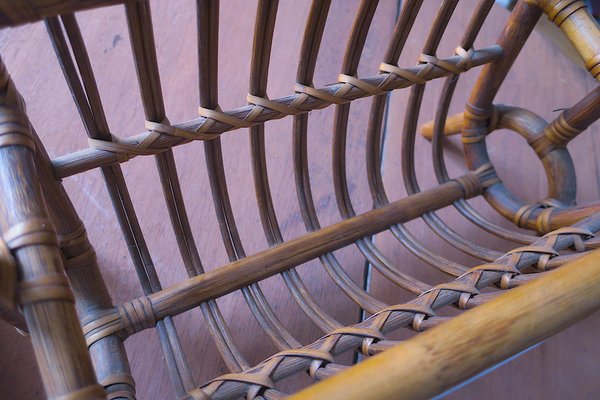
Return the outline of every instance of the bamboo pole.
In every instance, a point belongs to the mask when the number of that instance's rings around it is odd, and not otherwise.
[[[324,399],[425,399],[439,394],[495,364],[553,335],[594,312],[600,308],[600,251],[595,251],[530,283],[510,291],[496,299],[454,318],[450,321],[410,339],[331,378],[310,387],[292,396],[293,400],[309,399],[313,400]]]

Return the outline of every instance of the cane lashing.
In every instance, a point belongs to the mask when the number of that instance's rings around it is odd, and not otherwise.
[[[316,88],[312,82],[330,1],[314,1],[306,26],[294,94],[272,99],[266,94],[277,2],[259,0],[247,106],[225,111],[219,105],[218,89],[219,6],[217,1],[198,1],[199,118],[183,123],[171,123],[166,115],[149,2],[126,2],[125,11],[144,111],[146,132],[135,136],[118,137],[110,132],[88,54],[74,15],[50,16],[46,24],[89,138],[89,148],[55,159],[46,176],[71,176],[100,166],[144,292],[141,296],[115,306],[110,301],[92,302],[82,315],[82,327],[88,347],[94,357],[102,357],[107,351],[120,356],[115,364],[102,369],[102,384],[110,398],[136,398],[134,385],[121,341],[146,329],[157,328],[176,395],[199,400],[244,397],[278,399],[285,396],[277,387],[282,378],[304,370],[317,381],[347,368],[337,363],[336,356],[351,349],[368,357],[393,344],[386,336],[393,329],[405,327],[419,333],[448,319],[437,312],[448,305],[467,310],[498,295],[498,290],[488,293],[490,284],[509,289],[529,277],[530,266],[537,266],[538,272],[558,266],[573,254],[559,255],[561,249],[572,247],[579,253],[595,245],[587,241],[598,228],[594,219],[572,227],[570,222],[530,244],[534,238],[504,234],[525,244],[499,257],[500,253],[460,238],[434,213],[453,203],[496,191],[501,182],[491,164],[484,161],[454,180],[440,174],[435,196],[419,190],[414,166],[403,165],[410,200],[396,211],[402,218],[377,222],[378,229],[361,231],[368,223],[364,214],[355,214],[346,173],[347,115],[354,100],[370,97],[372,104],[366,144],[367,172],[375,209],[367,214],[376,220],[379,211],[391,209],[398,200],[388,200],[380,170],[382,137],[380,132],[388,93],[413,86],[402,157],[409,161],[416,156],[410,138],[425,83],[442,77],[448,78],[445,92],[460,74],[485,64],[484,75],[520,52],[509,42],[475,50],[473,44],[493,3],[489,0],[478,2],[453,57],[442,58],[443,49],[438,49],[458,1],[443,1],[414,68],[402,68],[397,65],[401,53],[422,3],[420,0],[405,1],[377,75],[358,74],[358,66],[378,3],[365,0],[359,6],[336,83]],[[58,238],[45,219],[26,220],[6,230],[6,252],[0,242],[0,267],[17,265],[11,253],[38,246],[61,248],[69,278],[61,272],[25,280],[18,285],[22,305],[29,307],[48,303],[73,303],[69,280],[72,277],[76,293],[88,301],[86,289],[94,293],[104,282],[89,283],[89,277],[98,278],[96,253],[75,213],[61,221],[63,209],[46,199],[61,224]],[[166,206],[189,279],[181,286],[162,288],[119,164],[137,157],[155,156]],[[197,173],[208,173],[220,230],[231,264],[205,273],[187,215],[172,148],[194,141],[204,141],[206,168]],[[226,142],[219,137],[226,132],[249,128],[256,197],[264,234],[271,249],[257,254],[246,254],[229,198],[222,148]],[[294,172],[301,214],[309,233],[300,242],[285,241],[273,207],[267,162],[274,155],[268,152],[264,123],[287,117],[293,118]],[[334,192],[343,221],[333,227],[321,227],[311,192],[311,154],[308,145],[312,122],[309,112],[334,105],[337,123],[332,137]],[[173,323],[174,316],[199,306],[229,372],[198,387]],[[215,300],[235,290],[240,290],[260,327],[278,351],[255,367],[251,367],[229,331],[229,327]],[[293,268],[318,257],[334,283],[353,303],[373,314],[359,323],[344,326],[324,310]],[[2,64],[0,86],[9,105],[0,107],[0,151],[41,150],[24,112],[24,105]],[[320,339],[304,346],[280,320],[257,282],[279,273],[302,311],[321,329]],[[384,278],[417,297],[399,304],[386,304],[353,280],[333,252],[345,246],[357,246],[360,256],[383,273]],[[401,271],[402,265],[394,265],[371,238],[383,229],[389,229],[398,242],[439,271],[458,277],[451,281],[432,286]],[[468,101],[462,121],[471,126],[464,128],[462,140],[466,145],[482,145],[486,135],[502,126],[504,107]],[[454,247],[483,261],[473,269],[428,251],[427,243],[413,236],[404,223],[421,217]],[[549,125],[542,136],[528,141],[542,159],[554,153],[582,131],[563,114]],[[562,216],[563,203],[549,199],[516,210],[515,225],[531,228],[531,216],[536,216],[536,230],[550,231],[556,215]],[[531,28],[539,11],[535,0],[519,4],[503,36]],[[550,19],[566,30],[575,15],[581,15],[581,2],[555,1],[548,12]],[[64,398],[102,397],[99,386],[85,383]],[[304,247],[282,252],[276,248],[301,243]],[[244,276],[233,280],[235,268],[244,268]],[[202,279],[213,279],[214,285],[202,285]],[[364,224],[357,227],[353,220],[363,217]],[[597,58],[586,60],[596,69]]]

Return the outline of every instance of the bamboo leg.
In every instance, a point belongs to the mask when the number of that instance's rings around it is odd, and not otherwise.
[[[87,350],[74,305],[74,296],[65,273],[56,235],[50,223],[41,193],[34,161],[35,144],[32,138],[31,127],[26,115],[24,102],[15,87],[2,61],[0,59],[0,162],[13,168],[0,168],[0,186],[4,204],[8,204],[12,207],[0,207],[0,229],[17,262],[19,273],[19,299],[30,333],[37,361],[48,398],[91,399],[103,399],[105,395],[103,388],[97,384],[91,361]]]

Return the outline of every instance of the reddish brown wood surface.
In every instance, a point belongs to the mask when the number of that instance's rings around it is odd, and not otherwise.
[[[576,325],[522,357],[458,391],[453,398],[541,398],[590,397],[600,389],[595,376],[600,351],[595,343],[600,322],[598,315]],[[42,23],[0,31],[0,52],[27,102],[29,115],[52,157],[86,147],[85,134]],[[138,91],[123,9],[119,6],[78,14],[112,132],[125,136],[143,132],[144,115]],[[567,59],[545,39],[534,32],[497,98],[499,102],[531,109],[549,121],[557,115],[553,110],[570,106],[597,85],[590,76]],[[172,123],[195,117],[198,100],[194,1],[180,0],[176,2],[152,2],[158,57],[167,114]],[[91,171],[64,181],[96,249],[105,279],[116,304],[142,295],[99,172]],[[123,167],[153,259],[164,286],[183,280],[186,275],[168,219],[153,158],[140,156]],[[246,104],[256,2],[230,0],[221,4],[220,50],[220,105],[225,110]],[[174,150],[189,216],[204,266],[208,270],[227,262],[211,200],[202,144],[194,143]],[[234,213],[247,255],[267,248],[254,196],[248,134],[223,136],[224,159]],[[286,240],[305,233],[293,186],[291,118],[266,124],[267,159],[275,208]],[[545,179],[540,163],[524,141],[515,134],[500,130],[489,137],[491,159],[508,187],[528,202],[545,196]],[[271,99],[292,93],[301,40],[309,4],[304,1],[281,1],[275,29],[268,90]],[[314,197],[323,226],[340,220],[331,175],[331,144],[334,112],[332,108],[312,112],[309,123],[309,161]],[[42,399],[43,391],[29,342],[4,323],[0,323],[0,398]],[[156,335],[147,330],[126,341],[139,399],[172,398],[173,394]],[[371,100],[367,99],[352,103],[346,156],[350,194],[357,214],[372,208],[364,162],[365,133]],[[226,371],[199,310],[175,318],[197,385]],[[344,46],[359,1],[333,1],[317,66],[315,86],[336,82],[343,58]],[[217,300],[239,346],[253,365],[276,351],[255,321],[239,292]],[[391,200],[404,196],[399,155],[407,91],[395,92],[391,99],[384,155],[384,181]],[[343,324],[356,323],[360,310],[336,287],[317,260],[298,269],[320,304]],[[578,202],[597,200],[600,191],[596,156],[598,127],[597,123],[569,144],[578,174]],[[318,329],[301,312],[278,275],[260,284],[286,327],[304,344],[319,337]],[[379,4],[359,68],[359,76],[374,75],[383,57],[396,18],[397,0],[386,0]],[[403,270],[431,284],[447,279],[412,256],[388,232],[377,236],[376,243],[391,261]],[[426,0],[400,60],[400,66],[413,66],[439,4]],[[439,57],[450,57],[462,34],[476,1],[461,1],[440,46]],[[454,229],[482,244],[501,251],[516,247],[478,230],[450,208],[440,213]],[[449,246],[418,221],[407,226],[432,251],[470,266],[477,262]],[[437,184],[431,170],[431,143],[417,137],[417,172],[422,189]],[[494,43],[509,14],[495,6],[475,45],[477,49]],[[373,272],[370,288],[375,296],[391,304],[412,298]],[[358,283],[362,284],[364,259],[354,246],[335,252],[343,266]],[[477,77],[477,69],[462,77],[449,114],[460,111]],[[420,122],[431,121],[443,82],[428,83]],[[464,171],[460,140],[450,137],[446,157],[453,177]],[[510,226],[480,198],[472,204],[501,225]]]

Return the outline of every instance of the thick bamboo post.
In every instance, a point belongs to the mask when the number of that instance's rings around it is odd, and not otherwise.
[[[595,251],[530,283],[510,291],[498,298],[454,318],[448,322],[421,334],[291,397],[295,400],[308,399],[314,400],[323,399],[425,399],[441,393],[463,381],[558,332],[594,312],[600,308],[600,251]]]
[[[25,112],[25,105],[8,73],[4,64],[0,58],[0,164],[11,168],[0,168],[0,189],[3,195],[0,211],[0,229],[7,246],[14,256],[19,274],[18,300],[26,320],[46,394],[49,399],[105,399],[105,392],[97,382],[75,310],[73,293],[65,272],[56,234],[49,220],[41,192],[34,162],[35,143],[32,137],[31,127]]]

